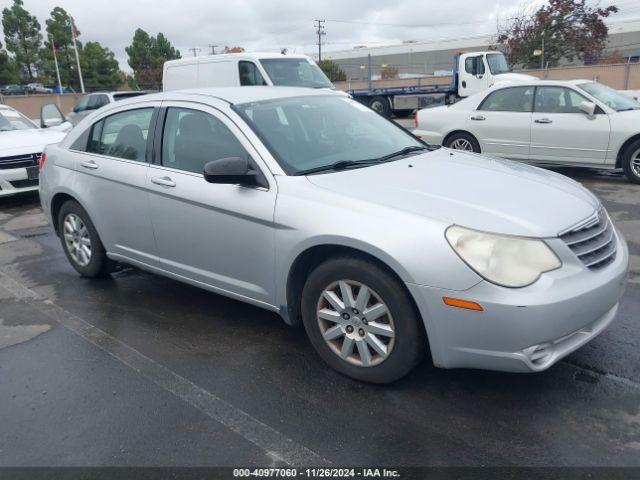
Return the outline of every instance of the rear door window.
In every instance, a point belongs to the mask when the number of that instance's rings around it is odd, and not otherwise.
[[[95,124],[91,132],[88,151],[113,157],[144,162],[145,158],[147,141],[153,112],[153,108],[143,108],[118,113],[110,116]]]
[[[534,87],[514,87],[498,90],[493,92],[483,101],[478,109],[484,111],[520,112],[531,112],[532,108],[534,92]]]

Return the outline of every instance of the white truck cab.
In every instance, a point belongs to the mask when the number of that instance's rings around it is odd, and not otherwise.
[[[515,73],[511,73],[508,63],[503,53],[496,51],[487,51],[483,52],[476,52],[462,53],[457,56],[456,69],[454,72],[454,80],[457,84],[457,97],[464,98],[485,90],[498,82],[506,81],[515,82],[527,82],[536,78],[529,75]]]
[[[272,86],[292,86],[316,88],[335,88],[331,82],[312,59],[304,55],[293,55],[277,53],[244,53],[237,53],[203,56],[179,59],[165,62],[163,70],[163,91],[194,88],[267,85]]]

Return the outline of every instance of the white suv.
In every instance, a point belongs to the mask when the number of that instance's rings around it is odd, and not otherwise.
[[[74,107],[72,112],[68,116],[68,120],[75,126],[80,120],[94,111],[104,106],[117,101],[146,94],[146,91],[118,91],[114,92],[96,92],[83,96]]]

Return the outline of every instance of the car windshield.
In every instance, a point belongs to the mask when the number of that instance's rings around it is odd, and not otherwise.
[[[37,128],[33,123],[16,111],[11,109],[0,109],[0,132],[7,131],[33,129]]]
[[[241,114],[271,151],[287,174],[294,175],[305,171],[329,166],[341,162],[353,162],[375,159],[395,153],[407,148],[426,148],[424,144],[397,125],[379,115],[367,107],[347,97],[332,95],[288,98],[237,105],[233,108]]]
[[[578,87],[609,107],[619,112],[620,111],[635,110],[640,109],[640,103],[633,99],[607,86],[594,82],[579,84]]]
[[[280,58],[278,59],[262,59],[260,62],[275,86],[294,86],[316,88],[334,88],[331,82],[317,65],[304,58]]]
[[[510,71],[507,61],[503,54],[499,53],[493,54],[487,54],[486,56],[490,71],[494,75],[506,73]]]

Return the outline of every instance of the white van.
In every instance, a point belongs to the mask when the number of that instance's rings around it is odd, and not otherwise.
[[[165,62],[163,70],[163,91],[203,87],[253,86],[258,85],[281,86],[292,86],[316,88],[335,88],[331,82],[312,59],[304,55],[293,55],[277,53],[235,53],[227,54],[204,56],[179,59]]]

